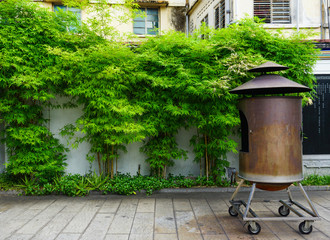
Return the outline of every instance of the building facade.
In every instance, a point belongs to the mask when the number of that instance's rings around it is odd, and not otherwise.
[[[258,17],[265,20],[265,28],[272,29],[286,29],[294,31],[298,31],[301,29],[312,29],[316,33],[320,33],[318,39],[329,39],[329,0],[189,0],[187,4],[188,30],[190,32],[194,31],[194,29],[199,28],[204,19],[208,19],[208,26],[216,28],[226,27],[231,24],[236,22],[245,17]]]
[[[186,0],[169,0],[165,1],[159,0],[137,0],[136,2],[140,7],[140,11],[145,17],[137,17],[128,21],[121,22],[120,20],[125,13],[125,9],[118,8],[118,6],[122,5],[123,0],[108,0],[109,6],[114,6],[113,9],[109,8],[109,13],[113,15],[111,24],[121,33],[124,34],[131,33],[135,35],[139,38],[149,35],[155,35],[163,31],[173,30],[180,31],[185,31],[185,12]],[[48,8],[52,11],[64,10],[73,12],[77,17],[79,21],[88,22],[88,18],[94,17],[94,13],[88,8],[81,10],[77,8],[64,6],[61,0],[33,0],[44,7]],[[95,1],[90,1],[91,6],[97,2]]]
[[[327,135],[330,131],[330,69],[329,0],[169,0],[165,1],[157,0],[137,0],[146,18],[138,17],[122,24],[115,24],[118,32],[134,34],[138,40],[148,35],[156,35],[163,31],[174,30],[190,33],[199,28],[202,23],[214,28],[224,28],[247,16],[256,16],[265,20],[265,28],[272,30],[280,28],[293,32],[305,29],[311,29],[316,33],[319,40],[317,45],[322,51],[314,71],[318,81],[317,93],[319,97],[312,106],[304,109],[304,131],[308,136],[304,143],[304,150],[303,161],[305,172],[309,174],[312,173],[329,174],[330,168],[330,139]],[[200,167],[194,160],[193,148],[189,145],[189,140],[194,134],[193,130],[187,131],[182,129],[176,137],[180,147],[188,151],[188,157],[187,161],[177,160],[174,167],[169,167],[167,171],[173,174],[192,175],[199,175]],[[149,168],[145,161],[146,157],[138,150],[143,143],[133,143],[126,147],[129,152],[120,154],[117,169],[121,172],[135,174],[139,170],[142,175],[149,173]],[[66,124],[73,123],[79,118],[82,113],[80,109],[53,109],[45,112],[50,120],[49,125],[50,130],[66,145],[66,140],[61,138],[59,132]],[[81,143],[77,149],[71,149],[67,156],[67,172],[84,174],[90,170],[97,169],[85,159],[90,147],[88,143]],[[51,11],[70,11],[76,14],[79,21],[86,21],[92,14],[84,10],[65,7],[60,0],[34,0],[42,6],[47,8]],[[228,157],[232,167],[238,168],[238,155],[229,152]],[[0,163],[4,163],[6,158],[4,152],[0,150]],[[109,4],[120,4],[120,0],[109,0]],[[1,164],[0,171],[4,169]],[[236,142],[240,142],[237,136]]]

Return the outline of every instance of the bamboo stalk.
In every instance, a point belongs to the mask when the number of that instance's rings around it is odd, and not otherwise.
[[[117,166],[118,161],[118,157],[117,155],[115,160],[116,162],[116,170],[115,174],[117,177],[118,171],[118,166],[117,168],[118,164]]]
[[[208,159],[207,144],[207,136],[205,133],[204,137],[205,143],[205,167],[207,180],[209,180],[209,164]]]
[[[166,176],[166,165],[164,163],[163,173],[163,177],[165,180]]]
[[[113,158],[114,154],[114,145],[112,145],[112,147],[111,154],[112,154],[109,165],[109,172],[110,170],[111,180],[114,176],[114,168],[113,164],[114,164]]]
[[[99,171],[100,176],[102,172],[101,166],[100,155],[100,154],[98,151],[97,156]]]

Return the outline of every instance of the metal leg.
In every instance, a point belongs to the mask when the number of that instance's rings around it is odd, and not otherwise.
[[[246,180],[242,179],[241,179],[238,186],[237,187],[230,200],[231,201],[233,201],[237,194],[240,188],[244,182]]]
[[[319,216],[319,215],[313,204],[309,198],[306,192],[302,186],[301,183],[298,183],[299,186],[301,191],[309,205],[311,209],[315,215],[315,216]]]
[[[255,191],[256,183],[253,183],[250,193],[246,208],[243,216],[243,220],[246,218],[249,211],[252,199]]]
[[[293,198],[289,187],[288,186],[287,191],[290,203],[291,202],[293,201]]]

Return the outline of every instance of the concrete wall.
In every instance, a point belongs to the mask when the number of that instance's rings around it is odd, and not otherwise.
[[[76,148],[72,148],[71,144],[64,138],[60,136],[60,130],[67,124],[74,123],[77,118],[82,114],[81,108],[77,108],[75,109],[53,109],[49,111],[45,111],[46,116],[50,118],[49,125],[50,130],[54,133],[55,137],[60,139],[60,142],[71,149],[67,155],[67,162],[68,164],[66,172],[71,173],[75,173],[84,174],[96,170],[97,172],[97,165],[95,161],[92,165],[86,160],[86,156],[91,146],[87,143],[83,143]],[[186,130],[181,128],[176,137],[179,147],[189,152],[187,161],[182,159],[175,160],[175,166],[167,168],[167,172],[176,175],[188,175],[199,176],[199,163],[194,162],[194,157],[193,149],[189,144],[191,137],[196,133],[195,129]],[[137,173],[140,165],[140,173],[143,175],[149,175],[149,165],[145,162],[146,156],[142,153],[139,150],[142,145],[141,141],[127,145],[127,153],[121,152],[118,161],[118,171],[124,173],[129,173],[133,175]],[[238,167],[238,155],[232,153],[228,155],[228,159],[233,167]],[[68,99],[62,98],[58,100],[59,103],[63,103]],[[240,141],[237,137],[235,140]]]

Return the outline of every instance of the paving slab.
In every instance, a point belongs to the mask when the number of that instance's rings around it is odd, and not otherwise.
[[[233,217],[228,214],[229,200],[232,193],[216,191],[214,189],[210,192],[189,191],[181,192],[159,192],[149,196],[138,194],[134,196],[102,195],[93,195],[85,197],[73,198],[62,196],[29,197],[25,196],[5,196],[0,194],[0,239],[16,239],[49,240],[58,239],[125,240],[215,240],[250,239],[254,240],[265,239],[295,240],[305,239],[330,239],[330,211],[329,207],[330,191],[307,191],[322,219],[313,223],[313,232],[308,235],[304,235],[299,232],[298,227],[301,221],[291,221],[285,220],[260,222],[261,232],[257,235],[250,235],[247,230],[247,224],[237,217]],[[256,191],[255,196],[251,206],[259,216],[279,216],[277,211],[280,204],[276,198],[287,200],[285,192],[280,191],[276,194],[265,191]],[[307,205],[298,190],[292,194],[297,201]],[[238,196],[245,201],[248,197],[249,191],[245,191]]]
[[[80,239],[86,240],[93,239],[104,239],[105,236],[112,221],[113,221],[114,215],[113,213],[98,213],[90,223],[83,234]]]
[[[128,240],[129,236],[128,234],[108,234],[107,236],[106,234],[105,240]]]
[[[168,239],[174,240],[178,240],[178,237],[176,233],[174,234],[156,234],[158,233],[154,234],[154,240],[170,240]]]
[[[73,218],[65,228],[63,231],[65,233],[83,233],[94,217],[99,209],[100,209],[100,203],[101,201],[97,199],[93,200],[86,201],[84,206]]]
[[[158,237],[156,238],[162,238],[162,236],[173,236],[171,235],[166,235],[169,234],[176,234],[177,231],[176,228],[175,220],[173,203],[172,199],[156,199],[155,218],[155,228],[154,230]]]
[[[132,225],[135,215],[138,202],[139,198],[129,198],[127,199],[123,198],[114,218],[112,222],[108,231],[109,234],[129,234],[131,230]]]

